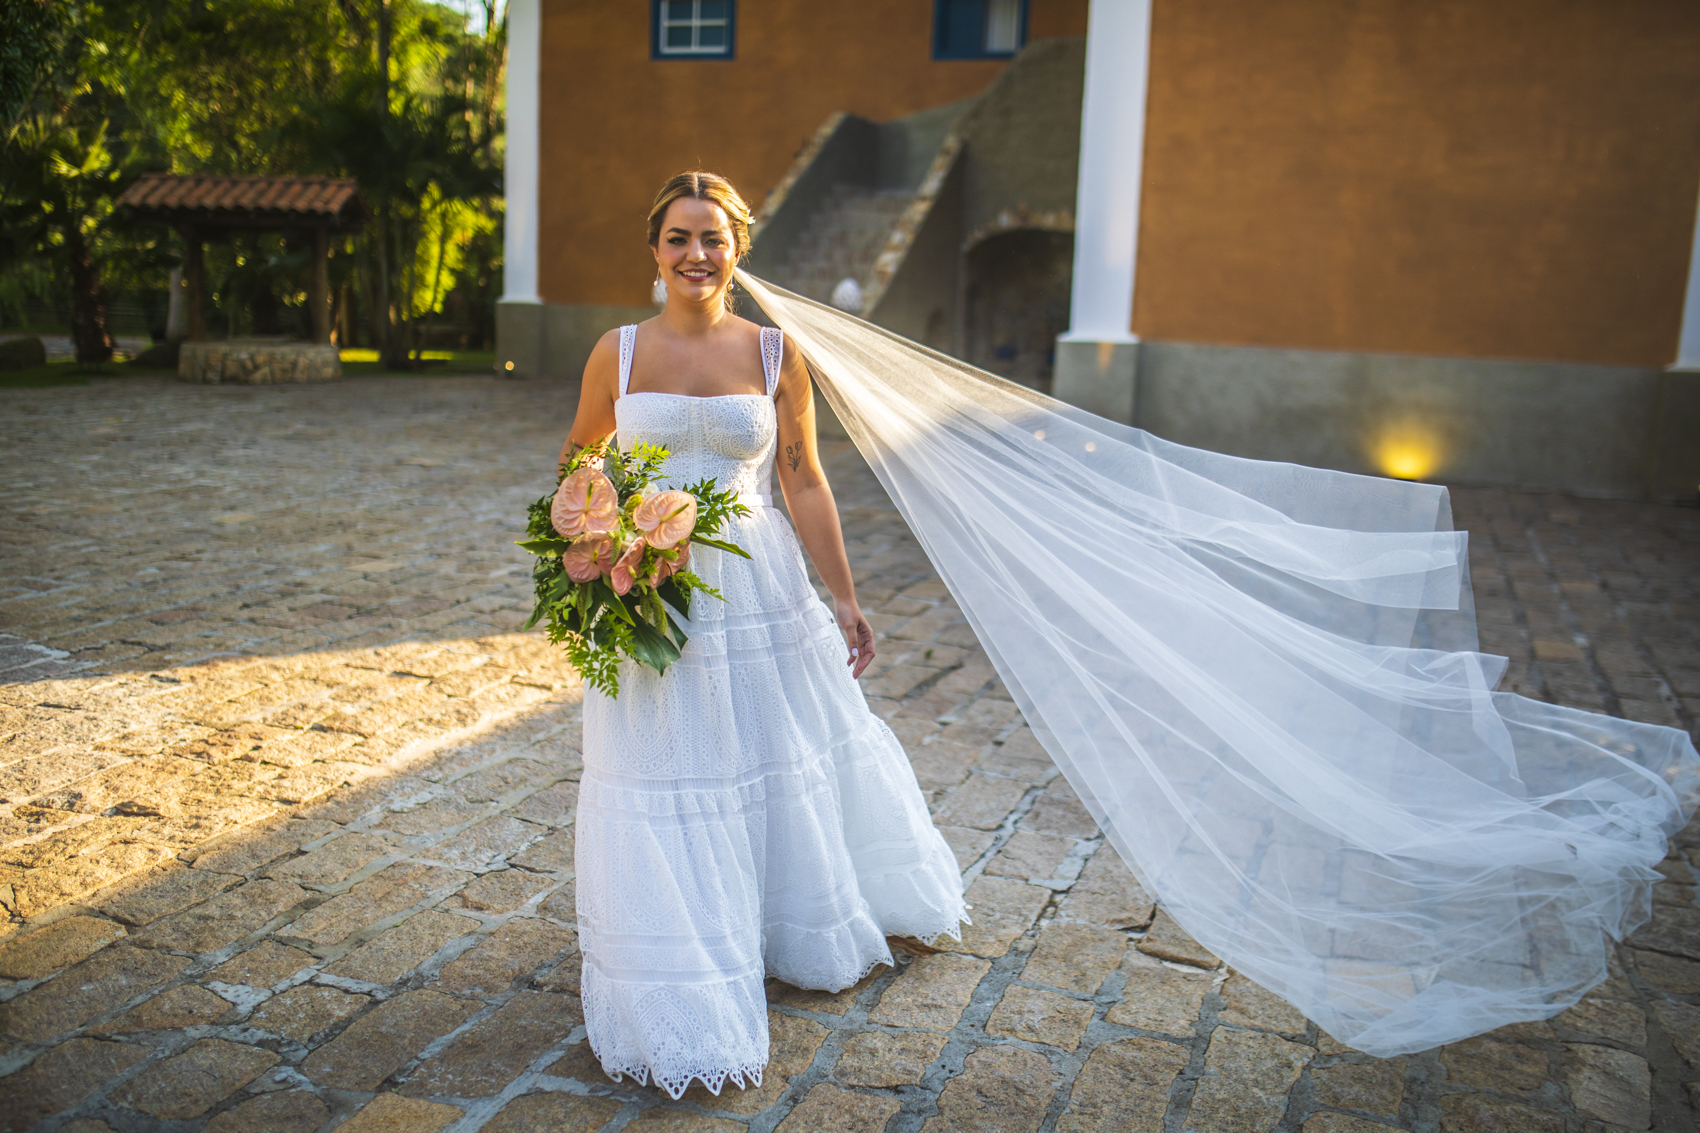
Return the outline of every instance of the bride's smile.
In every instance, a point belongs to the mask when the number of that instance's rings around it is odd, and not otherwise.
[[[686,198],[672,204],[666,219],[667,226],[654,250],[659,278],[667,283],[670,298],[676,291],[680,298],[692,303],[712,302],[723,291],[737,260],[733,238],[723,211],[712,202]]]

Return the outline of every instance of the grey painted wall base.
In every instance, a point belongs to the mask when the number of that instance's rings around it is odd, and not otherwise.
[[[1052,387],[1054,396],[1102,417],[1126,424],[1134,423],[1140,378],[1140,344],[1059,340],[1056,345]]]
[[[624,324],[643,321],[657,313],[653,307],[639,307],[502,302],[497,304],[496,321],[498,366],[513,377],[576,380],[581,377],[585,363],[599,338],[607,331]],[[511,371],[504,368],[509,361],[515,363]]]
[[[1137,425],[1174,442],[1229,454],[1372,474],[1393,474],[1439,482],[1562,491],[1592,496],[1693,501],[1700,483],[1700,373],[1555,363],[1406,356],[1146,342],[1137,346]],[[1090,344],[1058,343],[1057,396],[1108,417],[1132,396],[1134,383],[1099,366],[1073,348]]]
[[[1650,458],[1652,464],[1647,495],[1651,499],[1692,503],[1700,501],[1700,369],[1673,370],[1660,373],[1655,435]]]
[[[541,363],[543,304],[534,302],[514,302],[503,300],[496,304],[496,373],[516,378],[530,378],[538,376]]]

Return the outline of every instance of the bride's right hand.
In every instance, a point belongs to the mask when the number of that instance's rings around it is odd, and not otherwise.
[[[852,679],[860,677],[875,656],[874,633],[870,624],[854,600],[846,601],[835,601],[834,606],[835,619],[844,635],[849,651],[847,663],[852,669]]]

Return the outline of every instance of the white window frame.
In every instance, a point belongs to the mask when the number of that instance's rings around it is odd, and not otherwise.
[[[701,12],[703,0],[688,0],[691,6],[691,16],[684,20],[671,19],[671,9],[676,0],[657,0],[655,56],[669,58],[692,57],[723,58],[733,56],[734,0],[725,0],[725,17],[718,19],[703,19]],[[668,29],[688,26],[691,30],[691,45],[687,47],[669,46]],[[718,27],[725,30],[724,44],[704,47],[700,42],[701,32],[704,27]]]
[[[988,55],[1013,55],[1021,49],[1024,18],[1022,0],[987,0],[983,47]]]

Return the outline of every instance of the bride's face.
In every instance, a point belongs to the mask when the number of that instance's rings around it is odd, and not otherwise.
[[[728,218],[722,209],[712,202],[691,198],[681,198],[672,203],[664,215],[658,243],[654,250],[661,278],[666,283],[669,296],[704,303],[716,302],[730,283],[735,262],[734,240]]]

